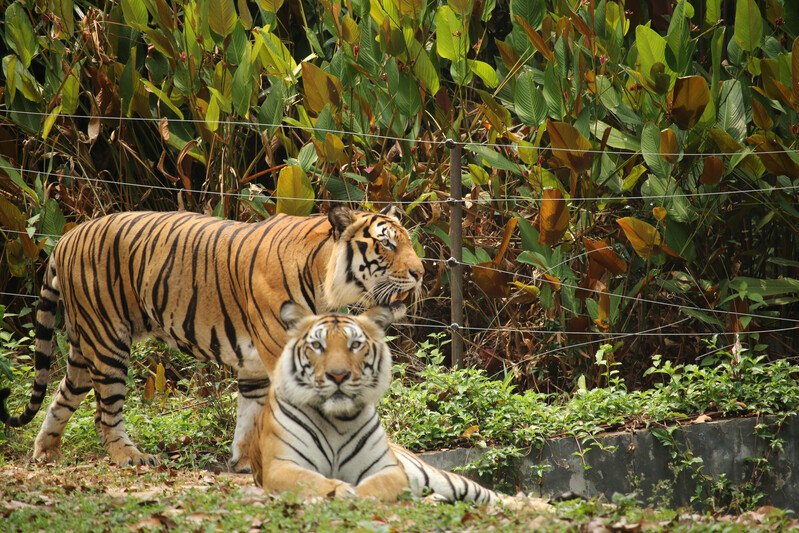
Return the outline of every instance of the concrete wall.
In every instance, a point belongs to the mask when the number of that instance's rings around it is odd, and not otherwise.
[[[547,498],[569,491],[588,497],[604,496],[610,499],[614,493],[626,494],[635,491],[641,500],[667,503],[674,506],[690,505],[696,485],[687,474],[675,477],[670,467],[678,464],[670,449],[661,444],[648,430],[605,434],[596,437],[603,448],[615,447],[615,451],[604,451],[595,447],[585,453],[585,462],[590,468],[586,469],[579,453],[581,448],[573,437],[548,441],[543,447],[512,463],[491,479],[480,480],[490,485],[508,483],[526,492],[533,492]],[[715,421],[684,426],[675,430],[673,436],[680,449],[702,459],[702,472],[717,481],[723,473],[733,486],[752,480],[753,466],[752,458],[768,457],[771,470],[763,476],[760,491],[767,494],[761,503],[799,512],[799,416],[792,416],[781,428],[779,435],[784,441],[784,451],[767,454],[768,443],[754,435],[755,418],[749,418]],[[449,469],[466,464],[483,452],[475,449],[456,449],[423,454],[426,461],[440,468]],[[549,469],[540,478],[536,473],[535,465],[549,465]]]

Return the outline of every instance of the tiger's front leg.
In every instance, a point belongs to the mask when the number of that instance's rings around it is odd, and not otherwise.
[[[253,437],[253,430],[255,421],[266,401],[270,379],[264,375],[245,375],[240,373],[238,379],[237,420],[232,447],[232,454],[230,462],[230,467],[232,471],[240,473],[251,473],[251,463],[249,455],[250,442]]]
[[[355,489],[357,495],[361,497],[373,497],[385,501],[396,501],[403,491],[409,487],[409,482],[407,476],[404,471],[399,465],[394,465],[366,478],[357,485]]]

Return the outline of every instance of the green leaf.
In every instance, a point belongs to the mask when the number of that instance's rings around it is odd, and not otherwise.
[[[71,36],[74,32],[74,0],[52,0],[53,11],[56,16],[60,18],[64,28],[67,37]]]
[[[722,0],[706,0],[705,6],[706,8],[705,17],[705,21],[708,26],[713,26],[719,19],[721,15],[721,4]]]
[[[747,132],[746,108],[744,104],[741,82],[737,80],[725,80],[721,85],[719,100],[719,108],[717,126],[729,134],[732,138],[738,142],[742,142]]]
[[[226,50],[226,57],[230,63],[236,65],[240,64],[243,60],[246,48],[248,44],[247,32],[245,30],[242,25],[234,25],[230,42]]]
[[[688,200],[684,195],[684,191],[678,186],[674,180],[656,176],[651,176],[642,184],[641,191],[642,196],[647,197],[652,197],[648,205],[659,206],[665,207],[669,218],[681,223],[689,223],[695,220],[698,216]],[[668,227],[666,231],[668,234]]]
[[[543,93],[534,82],[534,76],[532,71],[525,70],[520,73],[516,79],[513,91],[514,105],[515,111],[521,122],[527,125],[536,127],[545,121],[547,113],[547,108]]]
[[[276,189],[277,203],[276,210],[280,213],[302,216],[306,216],[310,214],[313,208],[314,192],[309,178],[299,165],[292,164],[283,168],[280,172]]]
[[[766,279],[762,279],[746,277],[736,277],[731,280],[729,284],[729,288],[734,291],[741,292],[745,291],[749,297],[756,295],[763,297],[774,296],[788,294],[799,293],[799,280],[792,278]]]
[[[62,112],[65,114],[72,114],[76,111],[79,101],[78,102],[80,87],[80,70],[79,66],[75,66],[69,73],[63,83],[61,91],[61,100]]]
[[[430,95],[434,95],[438,92],[440,83],[438,73],[429,56],[423,47],[415,38],[412,31],[409,32],[403,31],[410,60],[413,65],[413,71],[416,76],[423,84],[425,88]]]
[[[498,84],[498,77],[496,71],[487,63],[475,60],[467,60],[470,70],[479,77],[488,88],[495,88]]]
[[[42,139],[46,140],[53,125],[55,121],[58,117],[63,107],[59,105],[50,112],[45,118],[43,122],[42,131],[41,135]]]
[[[30,22],[27,11],[19,3],[15,2],[6,8],[5,15],[6,41],[22,62],[23,66],[26,68],[30,67],[32,59],[38,51],[38,44],[33,27]]]
[[[660,156],[660,130],[654,123],[648,123],[644,125],[641,135],[641,149],[644,160],[651,171],[661,178],[667,178],[671,170],[671,166]]]
[[[177,115],[180,120],[184,118],[183,114],[180,110],[171,100],[167,94],[147,80],[143,78],[139,80],[147,89],[149,91],[156,95],[162,103],[163,103]]]
[[[665,74],[674,79],[674,73],[667,65],[665,52],[666,46],[666,39],[646,25],[640,25],[636,27],[636,44],[638,52],[638,60],[640,67],[640,72],[655,86],[659,85],[659,77]],[[663,68],[663,74],[657,74],[659,68]]]
[[[546,13],[546,9],[547,3],[541,0],[511,0],[510,4],[511,20],[518,16],[524,20],[534,29],[538,29]]]
[[[20,173],[4,158],[0,155],[0,173],[3,173],[7,175],[11,181],[27,194],[36,202],[38,197],[34,190],[26,184]]]
[[[246,118],[249,116],[249,111],[254,85],[250,58],[251,50],[251,45],[247,41],[244,51],[242,61],[235,70],[233,78],[232,89],[232,101],[235,112],[240,116]]]
[[[127,23],[135,28],[140,29],[147,26],[148,20],[148,14],[144,0],[120,0],[124,18]]]
[[[58,202],[52,198],[47,200],[42,210],[41,219],[41,232],[48,235],[62,235],[66,220],[60,209]]]
[[[544,77],[544,85],[543,92],[545,101],[547,105],[548,116],[556,120],[562,120],[565,114],[564,104],[561,89],[560,81],[551,62],[548,62],[545,68]]]
[[[465,59],[468,46],[468,31],[461,20],[449,6],[444,5],[438,8],[435,19],[436,25],[436,48],[439,56],[454,62]]]
[[[279,80],[272,83],[269,93],[260,108],[258,116],[259,122],[262,127],[265,127],[270,137],[274,134],[283,118],[285,101],[285,88]]]
[[[413,116],[421,110],[422,103],[418,85],[409,73],[399,71],[395,59],[392,57],[386,65],[387,83],[397,109],[403,115],[407,117]]]
[[[641,150],[641,144],[639,138],[631,134],[626,133],[614,128],[602,121],[595,121],[591,127],[591,131],[599,141],[603,138],[607,129],[610,128],[610,132],[607,138],[606,145],[612,148],[634,151],[636,152]]]
[[[209,24],[212,31],[223,37],[227,37],[233,30],[238,21],[238,17],[232,0],[208,0],[209,4]]]
[[[518,175],[522,174],[521,173],[519,165],[509,160],[499,153],[488,147],[484,146],[470,144],[466,145],[466,149],[481,157],[485,162],[487,166],[502,170],[506,170]]]
[[[761,13],[756,0],[737,0],[733,37],[735,41],[742,50],[747,51],[752,51],[759,46],[763,35],[763,21]]]
[[[30,72],[18,59],[15,55],[11,54],[4,57],[2,63],[3,72],[6,77],[6,82],[9,94],[9,101],[13,102],[15,91],[19,90],[25,98],[32,102],[40,102],[42,98],[43,89]]]
[[[219,116],[220,112],[219,101],[217,97],[212,94],[208,106],[205,117],[205,121],[207,126],[210,131],[216,131],[218,128],[219,122]]]

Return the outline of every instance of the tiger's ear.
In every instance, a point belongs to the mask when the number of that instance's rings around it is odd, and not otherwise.
[[[401,218],[401,210],[395,206],[390,204],[380,210],[380,214],[386,215],[391,217],[399,221]]]
[[[405,317],[406,311],[406,306],[401,302],[395,302],[387,306],[385,305],[376,306],[364,312],[360,316],[370,319],[372,321],[382,329],[386,330],[389,325],[396,321],[400,320]]]
[[[304,307],[291,301],[287,301],[281,306],[280,313],[280,318],[288,330],[295,328],[300,321],[305,318],[312,315],[312,313]]]
[[[347,227],[353,223],[354,218],[351,210],[345,206],[341,205],[333,205],[328,212],[328,219],[333,229],[335,238],[337,238],[344,232]]]

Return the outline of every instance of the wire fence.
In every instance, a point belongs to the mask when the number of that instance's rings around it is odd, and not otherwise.
[[[495,143],[454,139],[431,139],[395,136],[369,132],[361,132],[284,123],[269,123],[253,121],[231,120],[214,120],[213,123],[217,125],[244,126],[262,128],[277,128],[333,134],[350,137],[358,137],[401,142],[425,144],[451,147],[457,145],[467,148],[474,146],[493,148],[512,148],[516,142]],[[735,152],[716,151],[694,152],[649,152],[640,150],[624,149],[586,149],[549,146],[531,146],[523,148],[537,151],[553,152],[619,155],[633,155],[675,157],[727,157],[740,156],[749,153],[760,155],[799,154],[799,149],[757,150],[747,146]],[[117,121],[161,123],[165,121],[170,122],[196,124],[205,124],[210,121],[202,119],[175,117],[100,116],[94,115],[57,113],[57,117],[84,120],[102,120],[108,122]],[[5,115],[14,114],[29,116],[51,117],[53,113],[4,109],[0,109],[0,113]]]
[[[517,363],[521,363],[556,352],[598,343],[638,336],[658,336],[662,337],[736,335],[744,332],[736,331],[688,332],[667,330],[692,318],[686,317],[667,325],[628,333],[614,333],[599,331],[573,331],[500,327],[478,327],[461,324],[456,321],[446,324],[420,317],[415,322],[404,324],[449,330],[455,337],[467,332],[478,334],[493,332],[528,335],[545,334],[598,336],[602,338],[538,353]],[[682,303],[668,302],[573,285],[562,281],[553,281],[538,275],[532,276],[482,264],[479,268],[534,282],[584,291],[593,294],[681,310],[741,318],[746,317],[797,325],[793,326],[749,331],[745,333],[778,333],[799,329],[799,319],[748,312],[731,311]],[[0,165],[0,170],[112,185],[181,193],[250,199],[258,197],[268,200],[312,200],[319,203],[339,203],[343,201],[327,198],[304,198],[279,196],[248,188],[235,192],[146,184],[70,174],[55,170],[45,171]],[[219,120],[215,124],[261,128],[282,128],[372,139],[445,146],[455,153],[459,148],[472,149],[479,147],[498,149],[514,148],[514,143],[498,143],[472,142],[467,140],[410,138],[373,133],[321,128],[284,123],[261,123],[253,121]],[[763,187],[647,195],[547,198],[546,201],[581,202],[602,202],[714,197],[729,195],[769,194],[776,191],[799,191],[799,185],[767,186]],[[750,147],[738,152],[711,152],[647,153],[642,151],[622,150],[569,149],[550,146],[524,146],[539,151],[600,154],[715,157],[731,157],[749,153],[758,155],[779,154],[799,154],[799,149],[769,150],[754,150]],[[386,204],[417,205],[451,204],[455,201],[467,204],[544,201],[543,198],[519,196],[494,197],[482,196],[455,200],[450,197],[446,198],[405,201],[360,199],[358,203],[381,205]],[[105,117],[77,114],[58,114],[59,117],[80,120],[124,121],[150,123],[178,122],[187,123],[205,123],[205,120],[174,117]],[[459,271],[476,266],[450,256],[447,260],[430,258],[424,260],[433,262],[444,261],[455,273],[455,266]],[[51,113],[0,109],[0,117],[12,114],[46,117],[52,117]],[[2,228],[2,232],[57,239],[58,235]],[[0,292],[5,297],[37,298],[33,295],[7,292]],[[462,220],[451,220],[451,226],[461,227]],[[452,188],[460,187],[460,176],[453,176],[457,181]],[[559,264],[549,269],[540,268],[548,274]],[[453,302],[453,309],[463,303]],[[582,256],[602,249],[588,251]],[[570,258],[560,264],[579,258]],[[463,356],[452,355],[455,360]],[[453,275],[452,283],[458,282]]]

